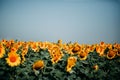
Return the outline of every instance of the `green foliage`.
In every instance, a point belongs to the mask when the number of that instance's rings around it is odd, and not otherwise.
[[[58,61],[58,63],[52,64],[50,55],[47,49],[45,50],[41,50],[37,52],[34,52],[30,47],[27,54],[25,57],[25,62],[16,67],[10,67],[6,64],[5,57],[0,59],[0,80],[118,80],[120,78],[119,73],[120,75],[120,57],[117,57],[111,60],[110,60],[105,57],[100,57],[96,51],[89,53],[89,54],[86,60],[80,60],[78,56],[77,55],[71,55],[76,57],[77,57],[77,61],[75,66],[74,66],[70,72],[66,72],[67,60],[67,59],[70,55],[66,53],[64,53],[64,55],[61,60]],[[45,64],[44,68],[43,69],[33,70],[32,66],[35,61],[40,59],[43,60]],[[96,70],[92,67],[96,65],[98,65],[98,69]],[[19,51],[18,52],[19,54]]]

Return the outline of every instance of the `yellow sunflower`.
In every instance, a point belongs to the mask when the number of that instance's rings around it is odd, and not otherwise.
[[[46,42],[45,47],[49,50],[51,50],[53,46],[53,44],[49,42]]]
[[[8,54],[8,58],[6,58],[7,64],[12,67],[20,65],[21,61],[21,59],[19,55],[15,52],[11,52],[9,53]]]
[[[111,49],[111,50],[108,51],[107,56],[108,59],[113,59],[116,55],[116,51],[115,51]]]
[[[96,52],[100,55],[98,56],[105,56],[104,52],[106,48],[105,47],[97,46],[96,48]]]
[[[81,50],[81,46],[77,43],[75,43],[73,48],[72,51],[74,53],[79,52]]]
[[[7,44],[5,43],[9,42],[5,39],[4,39],[0,42],[5,45]]]
[[[42,69],[44,66],[44,61],[43,60],[39,60],[35,62],[32,67],[33,67],[33,71],[34,70]]]
[[[40,49],[46,49],[46,42],[38,42],[38,47],[39,45]]]
[[[120,56],[120,48],[117,53],[117,56]]]
[[[117,56],[120,56],[120,47],[118,47],[117,50]]]
[[[77,60],[77,58],[75,57],[69,57],[67,61],[67,64],[66,71],[69,72],[71,71],[72,67],[74,67]]]
[[[57,44],[60,48],[61,50],[63,47],[62,40],[61,39],[57,41],[59,42]]]
[[[3,57],[5,53],[5,49],[3,45],[0,45],[0,58],[2,58]]]
[[[81,51],[78,55],[81,61],[82,60],[86,60],[88,55],[87,51],[83,50],[84,51]]]
[[[63,54],[60,50],[58,50],[54,52],[53,51],[51,55],[52,59],[51,60],[53,64],[56,63],[62,58]]]
[[[31,47],[34,52],[38,52],[39,50],[38,43],[37,45],[35,41],[34,43],[32,43],[30,47]]]
[[[100,46],[105,47],[106,43],[105,45],[105,42],[101,41],[100,44]]]
[[[86,46],[86,50],[89,54],[89,52],[93,52],[95,49],[95,45],[88,45]]]

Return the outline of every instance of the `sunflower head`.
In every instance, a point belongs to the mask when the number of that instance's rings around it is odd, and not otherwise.
[[[3,45],[1,43],[0,45],[0,58],[4,58],[3,57],[5,53],[5,49]]]
[[[39,50],[38,43],[37,45],[35,41],[34,43],[32,43],[30,47],[31,47],[34,52],[38,52]]]
[[[5,43],[9,42],[5,39],[2,39],[1,43],[5,45],[7,44]]]
[[[117,52],[117,56],[120,56],[120,48],[118,48]]]
[[[95,49],[95,45],[87,45],[86,50],[88,53],[91,52],[93,52]]]
[[[51,55],[52,59],[51,60],[53,64],[56,63],[62,58],[63,54],[60,50],[55,50],[57,51],[53,51]]]
[[[43,60],[39,60],[35,62],[32,67],[34,71],[35,70],[42,69],[44,66],[44,61]]]
[[[21,61],[21,59],[19,55],[15,52],[10,52],[9,54],[8,52],[8,57],[6,59],[8,65],[12,67],[20,65]]]
[[[73,48],[72,51],[74,53],[79,52],[81,50],[81,46],[77,43],[75,43]]]
[[[79,55],[80,60],[86,60],[88,55],[87,51],[81,51]]]
[[[98,65],[94,65],[93,68],[95,71],[98,71],[99,67]]]
[[[107,58],[109,59],[113,59],[116,55],[116,51],[115,51],[112,49],[110,49],[107,53]]]
[[[113,45],[111,44],[107,44],[107,48],[109,49],[112,49],[113,47]]]
[[[105,42],[101,41],[100,44],[100,46],[104,46],[105,44]]]
[[[46,49],[47,47],[48,51],[52,49],[53,45],[52,43],[46,41],[45,47]]]
[[[75,66],[75,64],[77,60],[77,58],[75,57],[69,57],[67,61],[67,65],[66,70],[68,72],[70,72],[73,66]]]
[[[61,47],[62,45],[62,40],[60,40],[62,39],[58,40],[58,46]]]
[[[96,52],[100,55],[98,56],[104,56],[105,55],[104,52],[106,48],[105,47],[97,46],[96,48]]]
[[[46,49],[46,42],[38,42],[38,47],[39,45],[40,49]]]

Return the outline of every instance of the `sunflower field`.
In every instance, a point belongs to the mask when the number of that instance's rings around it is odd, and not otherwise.
[[[62,40],[58,40],[58,42],[50,42],[44,41],[46,42],[39,41],[33,42],[35,41],[26,41],[10,40],[2,39],[0,42],[0,80],[119,80],[120,78],[120,44],[118,43],[111,44],[109,43],[102,42],[95,44],[80,44],[77,42],[71,43],[73,42],[66,43],[62,43]]]

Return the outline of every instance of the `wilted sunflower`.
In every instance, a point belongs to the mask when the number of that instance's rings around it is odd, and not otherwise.
[[[5,53],[5,49],[3,45],[0,44],[0,58],[2,58],[3,57]]]
[[[33,67],[33,71],[34,70],[42,69],[44,66],[44,61],[43,60],[39,60],[35,62],[32,67]]]
[[[19,55],[20,54],[18,54],[15,52],[11,52],[9,53],[8,54],[8,58],[6,58],[7,64],[12,67],[20,65],[21,61],[21,59]]]

